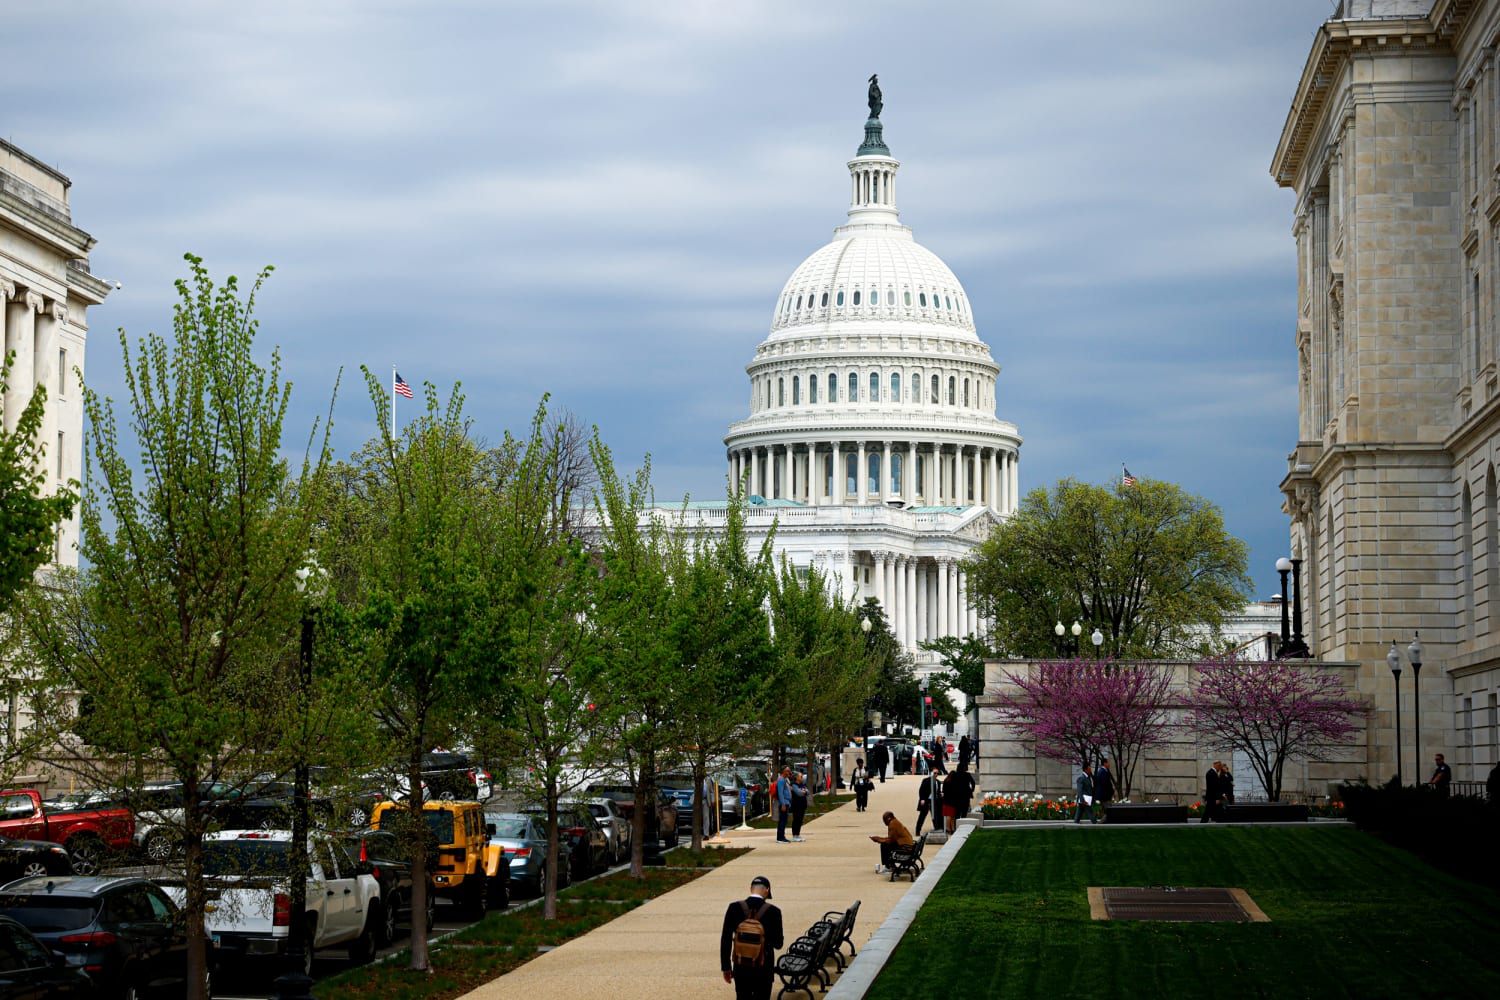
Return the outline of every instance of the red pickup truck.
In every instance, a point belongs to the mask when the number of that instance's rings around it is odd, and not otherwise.
[[[73,808],[55,809],[45,807],[40,793],[32,789],[0,791],[0,834],[19,840],[47,841],[62,844],[71,856],[75,873],[93,874],[99,871],[107,855],[131,849],[135,821],[131,811],[107,801],[85,802]]]

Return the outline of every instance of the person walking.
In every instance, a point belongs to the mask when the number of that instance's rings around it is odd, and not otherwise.
[[[781,843],[788,843],[792,842],[787,838],[787,827],[790,816],[791,799],[792,795],[791,791],[790,768],[784,765],[775,786],[777,815],[778,821],[776,842]]]
[[[1218,812],[1221,793],[1221,780],[1217,763],[1206,771],[1205,778],[1204,809],[1200,822],[1205,823],[1218,820]]]
[[[1094,772],[1095,799],[1102,815],[1114,798],[1114,777],[1110,768],[1111,761],[1106,758]]]
[[[1224,762],[1216,762],[1216,767],[1219,771],[1220,791],[1219,819],[1223,821],[1225,814],[1225,807],[1234,804],[1235,800],[1234,785],[1234,774]]]
[[[866,810],[868,805],[868,796],[871,784],[868,770],[865,766],[864,758],[858,758],[851,776],[851,780],[855,794],[856,812],[862,812]]]
[[[1433,787],[1440,797],[1445,798],[1449,797],[1449,787],[1451,779],[1451,769],[1445,762],[1444,755],[1440,753],[1435,755],[1435,767],[1428,784]]]
[[[887,810],[882,816],[882,820],[886,825],[886,832],[884,836],[871,835],[870,839],[880,845],[880,863],[876,867],[876,874],[884,874],[889,870],[891,850],[896,846],[910,846],[915,842],[911,833],[895,816],[893,812]]]
[[[730,903],[725,913],[719,948],[722,974],[725,982],[734,984],[736,1000],[769,1000],[774,983],[775,951],[782,947],[784,939],[783,921],[780,909],[769,902],[772,896],[770,883],[766,877],[758,876],[752,879],[748,898]],[[764,941],[760,956],[754,959],[736,954],[735,940],[742,924],[748,918],[759,922]]]
[[[791,788],[791,841],[796,842],[803,842],[804,838],[800,836],[803,820],[810,798],[810,791],[805,782],[805,775],[801,773],[794,773]]]
[[[1093,804],[1094,786],[1092,774],[1093,770],[1090,765],[1084,764],[1080,772],[1075,776],[1074,784],[1077,795],[1077,803],[1075,811],[1074,823],[1080,823],[1084,808],[1088,809],[1091,824],[1097,822]]]
[[[920,837],[923,825],[933,807],[932,795],[934,782],[928,778],[924,778],[919,784],[919,789],[917,805],[918,813],[915,829],[915,835]],[[938,824],[935,816],[933,825],[935,829]]]
[[[966,733],[960,739],[958,746],[958,754],[960,767],[969,764],[971,749],[969,737]]]
[[[912,745],[911,762],[911,773],[915,775],[925,773],[925,752],[921,742],[917,742]]]
[[[885,772],[888,760],[888,751],[883,742],[875,745],[870,752],[871,769],[878,775],[880,783],[885,783]]]
[[[945,740],[941,737],[934,737],[931,744],[932,760],[932,771],[939,774],[947,775],[946,761],[947,757]]]
[[[945,780],[942,787],[942,805],[945,830],[951,835],[955,832],[957,819],[966,814],[975,788],[973,776],[969,772],[966,764],[961,763]]]

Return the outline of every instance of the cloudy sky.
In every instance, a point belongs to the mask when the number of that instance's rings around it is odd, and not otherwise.
[[[749,409],[745,372],[785,279],[845,219],[849,160],[862,138],[867,76],[881,74],[886,142],[901,162],[901,217],[964,283],[982,336],[1001,365],[998,414],[1021,429],[1023,490],[1070,476],[1103,483],[1121,472],[1173,481],[1221,506],[1231,532],[1249,542],[1257,597],[1271,595],[1288,534],[1277,488],[1296,434],[1292,198],[1267,173],[1294,87],[1329,0],[917,4],[586,0],[306,0],[249,4],[99,0],[10,0],[0,70],[0,134],[71,177],[73,222],[97,238],[92,271],[124,286],[91,312],[87,380],[120,399],[120,353],[113,333],[167,332],[184,251],[197,253],[218,277],[276,267],[258,305],[264,346],[280,345],[294,389],[296,439],[326,407],[341,368],[335,438],[342,457],[375,432],[358,366],[447,389],[461,380],[478,433],[523,432],[541,394],[600,430],[624,467],[650,452],[659,498],[723,496],[723,431]]]

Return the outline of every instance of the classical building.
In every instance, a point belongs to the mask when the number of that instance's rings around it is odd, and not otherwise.
[[[1396,774],[1396,711],[1405,716],[1402,756],[1406,781],[1430,775],[1433,753],[1445,753],[1457,780],[1482,780],[1497,760],[1497,693],[1500,689],[1500,320],[1500,64],[1500,0],[1342,0],[1315,36],[1270,168],[1277,183],[1294,191],[1298,294],[1295,334],[1299,379],[1298,439],[1281,486],[1291,524],[1291,553],[1301,564],[1304,631],[1315,658],[1358,663],[1358,685],[1377,709],[1367,737],[1372,779]],[[1422,646],[1420,747],[1416,745],[1414,673],[1406,649],[1418,631]],[[1400,701],[1386,661],[1394,640],[1402,662]]]
[[[12,431],[36,387],[46,387],[47,397],[41,436],[46,458],[46,491],[55,491],[60,484],[81,479],[83,412],[78,373],[84,369],[87,307],[103,302],[111,287],[89,273],[88,254],[96,240],[71,224],[68,178],[8,142],[0,139],[0,343],[15,356],[9,388],[0,402],[5,430]],[[60,530],[52,561],[57,565],[77,566],[78,518],[76,513]]]
[[[970,302],[954,273],[901,223],[896,203],[898,163],[883,140],[878,88],[872,87],[871,111],[857,155],[848,162],[851,196],[845,225],[795,269],[774,303],[768,332],[748,366],[748,415],[731,425],[725,439],[729,480],[743,484],[752,498],[746,522],[752,543],[759,543],[775,525],[774,551],[799,567],[817,568],[839,581],[845,599],[879,598],[896,634],[923,667],[937,664],[919,645],[924,639],[980,632],[958,564],[1017,504],[1020,437],[1015,426],[996,418],[998,365],[978,334]],[[692,504],[687,514],[705,526],[722,520],[725,501]]]

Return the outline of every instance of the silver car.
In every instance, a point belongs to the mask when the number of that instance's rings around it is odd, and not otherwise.
[[[632,843],[631,838],[632,834],[631,823],[620,811],[617,803],[611,798],[594,798],[578,799],[577,803],[588,809],[605,831],[609,844],[609,853],[613,864],[619,864],[630,857]]]
[[[491,843],[499,845],[510,866],[510,878],[512,886],[532,895],[541,895],[545,889],[547,842],[545,821],[531,815],[487,811],[484,815],[487,826],[494,828],[489,831]],[[560,890],[570,883],[570,864],[559,864],[557,884]],[[562,847],[562,858],[567,859],[567,848]]]

